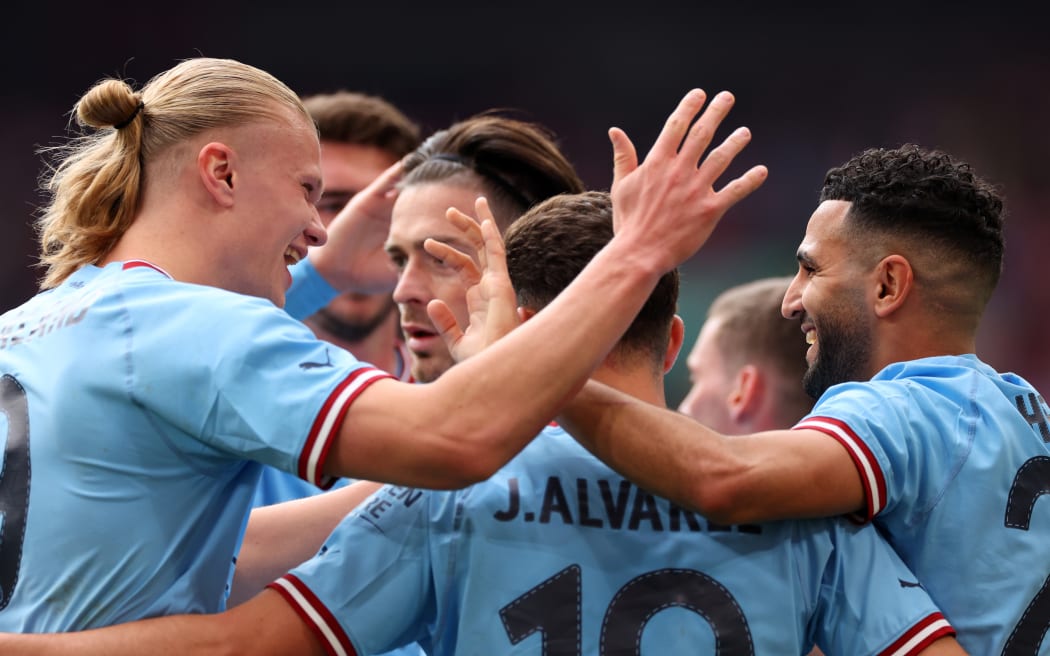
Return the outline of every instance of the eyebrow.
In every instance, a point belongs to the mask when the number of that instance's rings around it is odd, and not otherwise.
[[[799,263],[813,264],[814,261],[807,251],[803,248],[799,248],[796,253],[796,258]]]

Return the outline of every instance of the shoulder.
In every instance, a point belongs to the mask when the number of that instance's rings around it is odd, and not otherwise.
[[[974,388],[990,377],[999,378],[997,373],[971,356],[940,356],[890,364],[875,375],[871,380],[840,383],[829,388],[816,403],[812,414],[820,414],[823,409],[830,407],[855,407],[873,415],[898,412],[906,408],[918,407],[930,409],[943,405],[956,406],[961,398],[972,395]]]

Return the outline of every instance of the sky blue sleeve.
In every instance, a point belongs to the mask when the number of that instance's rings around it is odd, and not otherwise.
[[[834,542],[834,551],[823,574],[816,614],[812,624],[814,642],[827,654],[914,654],[937,639],[954,632],[923,587],[871,524],[860,526],[842,520],[828,520]]]
[[[339,653],[351,645],[359,655],[386,652],[410,643],[426,640],[425,627],[432,622],[437,610],[428,546],[432,521],[430,514],[432,497],[441,493],[389,486],[384,486],[344,519],[326,541],[319,554],[270,585],[287,600],[332,652]]]
[[[802,420],[795,428],[816,429],[828,434],[842,443],[852,457],[860,475],[867,500],[866,520],[904,503],[908,515],[925,514],[939,499],[968,454],[969,444],[959,441],[958,437],[972,434],[965,424],[971,420],[959,412],[959,405],[946,402],[944,397],[920,385],[907,381],[883,381],[868,383],[847,383],[835,386],[818,402],[811,415]]]
[[[130,329],[135,347],[131,350],[126,374],[133,401],[160,419],[157,432],[179,452],[192,453],[201,463],[213,458],[217,465],[230,458],[254,460],[290,472],[321,486],[330,483],[322,474],[324,457],[354,399],[373,381],[388,375],[354,359],[350,353],[317,339],[301,322],[294,320],[267,300],[183,284],[173,289],[163,303],[137,305]]]

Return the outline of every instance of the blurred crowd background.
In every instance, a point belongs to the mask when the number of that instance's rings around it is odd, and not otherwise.
[[[0,129],[0,313],[33,295],[39,274],[32,220],[40,199],[36,182],[44,164],[38,151],[63,139],[74,103],[97,79],[113,75],[142,83],[179,60],[198,55],[236,58],[271,72],[301,94],[347,89],[385,96],[423,126],[425,134],[480,111],[499,108],[550,127],[590,188],[607,189],[611,180],[611,152],[605,132],[613,125],[626,129],[643,155],[681,95],[690,87],[734,91],[738,103],[719,136],[742,124],[751,128],[755,139],[730,174],[759,162],[769,166],[770,178],[761,190],[729,213],[704,249],[684,266],[682,308],[690,346],[710,300],[722,288],[762,276],[794,273],[796,251],[826,170],[865,148],[912,142],[945,150],[967,161],[1005,192],[1008,214],[1006,269],[980,333],[979,355],[998,369],[1015,371],[1045,390],[1050,389],[1050,262],[1044,259],[1050,233],[1044,214],[1050,206],[1047,162],[1050,155],[1050,42],[1033,9],[993,3],[811,3],[687,2],[583,3],[537,0],[527,3],[352,2],[271,4],[239,0],[206,4],[193,0],[177,3],[111,3],[71,6],[18,3],[6,9],[0,46],[4,69]],[[677,404],[687,388],[684,354],[668,381],[670,403]]]

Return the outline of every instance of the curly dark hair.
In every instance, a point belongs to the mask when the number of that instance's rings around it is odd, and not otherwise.
[[[842,200],[852,203],[848,217],[852,225],[861,229],[888,232],[914,238],[926,248],[939,248],[947,257],[963,258],[974,266],[989,295],[997,283],[1002,269],[1004,248],[1003,225],[1003,200],[993,186],[976,176],[969,164],[955,160],[943,151],[925,149],[913,144],[907,144],[895,149],[869,149],[827,172],[819,200]]]

